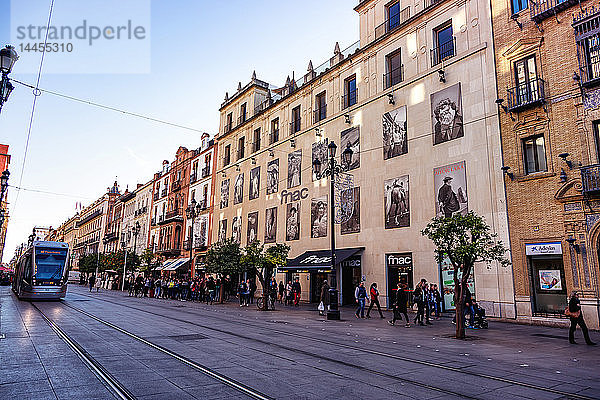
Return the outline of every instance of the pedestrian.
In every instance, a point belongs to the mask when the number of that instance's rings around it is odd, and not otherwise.
[[[248,279],[249,295],[249,300],[251,304],[253,304],[254,296],[257,288],[256,284],[255,279]]]
[[[144,283],[143,296],[144,297],[148,297],[149,292],[150,288],[151,282],[149,278],[146,278]]]
[[[292,281],[288,281],[287,285],[286,286],[286,294],[285,292],[286,297],[285,301],[285,305],[290,305],[292,304],[291,299],[292,301],[292,293],[293,288]]]
[[[380,304],[378,299],[379,295],[379,292],[377,288],[377,282],[376,284],[375,282],[371,284],[369,292],[370,292],[370,299],[371,301],[369,307],[367,311],[367,318],[370,318],[370,313],[374,305],[376,305],[381,318],[385,318],[381,311]]]
[[[212,305],[215,297],[216,285],[216,284],[212,276],[211,275],[208,279],[207,284],[207,290],[208,294],[206,300],[206,304],[208,305],[210,301],[211,306]]]
[[[162,282],[160,276],[155,282],[155,298],[160,298],[161,294],[162,287],[161,286]]]
[[[94,287],[96,279],[95,275],[91,275],[88,280],[89,286],[89,291],[91,292],[93,287]]]
[[[417,306],[417,313],[414,320],[414,323],[423,326],[425,325],[424,320],[426,318],[428,324],[431,324],[425,314],[427,299],[426,280],[422,279],[417,285],[413,294],[413,300]]]
[[[278,288],[278,300],[280,304],[282,304],[283,298],[285,295],[285,287],[283,283],[283,281],[280,281]]]
[[[296,276],[294,283],[292,285],[292,289],[294,304],[294,306],[298,307],[301,296],[301,287],[298,276],[297,278]]]
[[[579,325],[583,333],[586,344],[590,345],[594,345],[597,343],[592,342],[589,335],[588,329],[586,325],[581,311],[580,301],[579,299],[578,294],[575,290],[571,295],[569,302],[568,307],[565,313],[570,319],[571,324],[569,331],[569,342],[572,344],[577,344],[574,338],[574,334],[576,330],[576,326]]]
[[[433,287],[431,294],[433,301],[434,311],[436,316],[436,320],[440,320],[439,319],[441,315],[441,295],[438,289],[437,284],[434,284]]]
[[[99,292],[99,290],[102,284],[102,280],[98,278],[96,278],[94,284],[97,292]]]
[[[365,306],[367,299],[367,292],[365,287],[364,286],[364,282],[361,281],[355,290],[355,296],[356,302],[358,305],[355,315],[356,317],[357,318],[365,318],[364,313]],[[360,313],[360,317],[359,317],[359,313]]]
[[[393,307],[393,319],[387,322],[391,325],[395,325],[396,320],[402,320],[403,315],[406,321],[405,327],[407,328],[411,327],[407,313],[407,309],[408,297],[406,292],[407,286],[405,283],[400,283],[400,281],[397,285],[397,290],[395,296]]]
[[[328,309],[329,311],[330,299],[330,292],[329,294],[330,287],[327,280],[324,280],[321,289],[321,293],[320,300],[324,310],[320,310],[320,315],[325,315],[327,311]]]
[[[246,290],[244,294],[245,300],[245,305],[247,308],[252,301],[253,303],[251,296],[252,296],[251,281],[250,279],[247,279],[245,284]]]

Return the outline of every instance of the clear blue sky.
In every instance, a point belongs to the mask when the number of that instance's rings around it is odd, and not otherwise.
[[[40,87],[206,131],[213,135],[217,132],[219,120],[218,108],[226,91],[234,92],[238,82],[247,83],[255,69],[259,78],[279,86],[294,69],[297,77],[304,74],[310,58],[315,66],[331,57],[336,40],[343,49],[358,39],[358,16],[353,10],[357,0],[305,0],[301,2],[276,0],[229,1],[181,0],[153,0],[151,4],[151,57],[150,74],[42,74]],[[121,190],[148,181],[159,168],[163,159],[172,159],[178,146],[199,147],[201,134],[150,122],[44,94],[38,100],[22,184],[24,188],[67,194],[63,196],[21,191],[15,205],[16,189],[10,189],[9,198],[11,216],[3,261],[8,262],[13,255],[15,247],[26,239],[33,226],[57,226],[73,214],[77,200],[86,205],[101,195],[117,176]],[[18,86],[0,114],[0,143],[9,143],[12,156],[10,184],[18,186],[33,98],[30,88]],[[0,45],[10,44],[10,0],[0,0]],[[37,75],[20,72],[18,61],[10,77],[34,84]],[[50,0],[31,1],[32,13],[47,15]],[[63,17],[74,11],[61,6],[61,0],[55,0],[55,15]],[[85,13],[94,14],[93,1],[84,1]],[[127,63],[127,60],[110,58],[110,53],[105,59],[106,64]],[[56,59],[47,56],[45,63],[50,71]],[[113,10],[118,18],[120,10]]]

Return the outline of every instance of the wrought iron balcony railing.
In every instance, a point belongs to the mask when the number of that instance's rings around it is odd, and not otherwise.
[[[401,66],[394,69],[383,75],[384,89],[390,88],[390,87],[395,85],[403,81],[404,79],[404,67],[402,64]]]
[[[396,29],[404,24],[410,17],[410,6],[407,6],[398,14],[390,16],[386,21],[375,28],[375,36],[374,40],[376,40],[388,33]]]
[[[432,67],[439,64],[444,61],[453,57],[456,55],[456,39],[455,37],[451,38],[453,39],[441,44],[437,47],[430,50],[431,62]]]
[[[160,192],[158,191],[156,192],[155,192],[153,196],[153,200],[155,201],[159,200],[160,196]]]
[[[269,136],[270,136],[270,144],[273,144],[279,141],[279,129],[276,129],[271,132]]]
[[[226,124],[224,128],[224,132],[225,134],[230,132],[233,128],[233,124],[231,121],[227,123]]]
[[[202,172],[201,177],[204,178],[208,177],[210,174],[210,168],[209,166],[202,168]]]
[[[161,197],[163,197],[167,196],[168,192],[168,189],[166,188],[164,188],[161,193]]]
[[[181,189],[181,181],[174,181],[172,184],[171,191],[173,192],[177,191]]]
[[[560,12],[572,6],[580,3],[580,0],[536,0],[534,1],[529,1],[530,13],[530,17],[534,22],[538,23],[547,18],[556,15],[556,13]]]
[[[194,173],[190,175],[190,183],[193,183],[197,181],[197,173]]]
[[[520,84],[513,88],[507,90],[508,102],[508,107],[509,111],[517,111],[545,103],[545,83],[543,79],[538,78],[527,82]]]
[[[580,169],[581,173],[583,194],[585,195],[596,194],[600,194],[600,164],[594,164],[596,165],[585,166]]]
[[[356,88],[356,89],[345,94],[342,98],[343,109],[350,107],[356,104],[358,99],[358,88]]]
[[[323,105],[317,108],[313,111],[313,123],[316,123],[323,120],[327,117],[327,104],[323,104]]]
[[[293,134],[300,131],[301,129],[301,117],[294,119],[290,122],[290,133]]]

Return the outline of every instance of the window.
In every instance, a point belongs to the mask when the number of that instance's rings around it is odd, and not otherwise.
[[[384,84],[386,89],[403,81],[403,66],[401,60],[401,51],[400,49],[386,56],[386,74],[384,78]]]
[[[521,60],[520,60],[515,63],[515,75],[516,87],[515,91],[516,99],[516,105],[525,105],[536,101],[540,99],[540,94],[538,88],[538,80],[536,70],[535,56],[530,56]]]
[[[511,0],[512,2],[512,10],[513,14],[515,14],[527,8],[528,6],[528,0]]]
[[[454,39],[451,20],[438,28],[434,29],[434,42],[436,46],[432,51],[432,67],[454,56],[455,52]]]
[[[398,1],[387,7],[388,26],[388,30],[391,30],[397,27],[400,23],[400,2]]]
[[[192,199],[195,199],[195,190],[193,190],[192,189],[191,194],[190,198],[191,196],[190,201],[191,203]]]
[[[301,121],[300,106],[298,106],[294,108],[293,107],[292,112],[291,133],[295,133],[301,130]]]
[[[246,121],[247,115],[246,111],[247,107],[246,103],[243,103],[240,107],[240,123],[242,123]]]
[[[226,118],[225,134],[231,131],[233,126],[233,114],[231,113],[229,113]]]
[[[244,158],[245,154],[245,137],[242,137],[238,139],[238,156],[237,158],[238,160]]]
[[[579,68],[579,72],[581,76],[581,82],[587,87],[594,86],[600,82],[600,33],[597,31],[600,24],[600,10],[595,10],[595,13],[582,13],[574,19],[573,25],[577,47],[577,52]]]
[[[224,166],[225,166],[229,165],[231,160],[231,145],[229,144],[225,146],[224,155],[224,162],[223,160]]]
[[[351,77],[346,79],[344,83],[344,108],[351,107],[357,103],[357,95],[356,76],[354,75]]]
[[[315,122],[318,122],[325,119],[327,115],[326,94],[326,92],[322,92],[316,96],[315,113],[315,119],[314,117]]]
[[[596,153],[598,162],[600,165],[600,120],[595,120],[597,121],[593,121],[593,130]]]
[[[194,180],[197,176],[198,165],[198,161],[194,161],[191,174],[194,178]]]
[[[275,119],[271,121],[271,144],[278,142],[279,138],[279,118],[275,118]]]
[[[253,152],[256,152],[260,150],[261,146],[261,130],[262,129],[258,128],[254,131],[254,139],[253,148]]]
[[[523,148],[525,167],[525,173],[530,174],[539,172],[543,172],[547,170],[544,136],[542,134],[537,136],[531,137],[523,140]]]

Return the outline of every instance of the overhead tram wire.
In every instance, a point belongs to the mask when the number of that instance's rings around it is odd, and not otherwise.
[[[40,92],[45,93],[77,102],[112,111],[142,119],[174,127],[199,133],[204,133],[205,131],[187,126],[167,121],[141,114],[102,104],[89,100],[82,99],[47,89],[38,89]],[[27,88],[35,88],[33,85],[13,79],[10,80]]]
[[[27,188],[11,185],[8,186],[18,191],[24,191],[37,193],[50,195],[68,197],[76,199],[80,199],[91,200],[94,198],[78,195],[69,194],[40,190]]]
[[[34,96],[26,141],[19,181],[19,186],[23,185],[22,184],[27,156],[30,139],[36,106],[38,96],[40,95],[39,85],[41,78],[42,69],[45,56],[45,52],[53,10],[54,0],[51,0],[44,43],[44,50],[42,53],[39,67],[35,87],[31,86]],[[12,206],[12,212],[14,215],[18,201],[20,192],[18,191]]]

